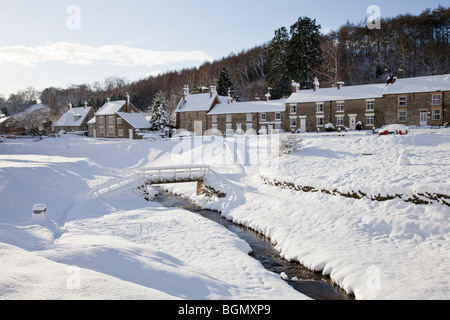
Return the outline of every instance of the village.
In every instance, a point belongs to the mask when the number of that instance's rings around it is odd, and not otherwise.
[[[189,93],[189,87],[185,87],[178,105],[170,116],[170,120],[164,128],[158,128],[162,136],[186,135],[240,135],[244,134],[259,135],[278,133],[294,133],[360,130],[374,131],[388,125],[399,124],[409,127],[446,127],[450,121],[450,74],[402,79],[392,76],[388,78],[386,83],[366,85],[348,86],[341,82],[330,88],[322,88],[316,78],[313,89],[301,89],[299,84],[292,80],[292,94],[284,99],[272,100],[269,92],[263,99],[255,97],[254,101],[238,102],[230,95],[222,96],[217,93],[216,86],[212,86],[200,93]],[[51,126],[50,134],[75,133],[97,138],[142,139],[152,130],[150,123],[153,114],[144,114],[130,102],[130,95],[126,93],[125,100],[108,101],[97,111],[86,102],[83,107],[73,107],[69,102],[67,112]],[[26,134],[26,128],[21,128],[14,124],[14,116],[8,117],[0,115],[0,133],[4,135]],[[42,105],[36,112],[46,108]]]

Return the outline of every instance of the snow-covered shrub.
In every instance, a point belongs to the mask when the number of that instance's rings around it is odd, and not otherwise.
[[[280,141],[279,148],[280,155],[284,155],[288,154],[293,153],[301,149],[302,145],[302,138],[298,136],[294,135],[284,135],[280,137]]]
[[[331,123],[326,123],[324,127],[327,132],[330,132],[335,130],[335,126]]]

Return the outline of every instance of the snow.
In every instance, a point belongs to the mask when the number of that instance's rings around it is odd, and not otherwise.
[[[174,113],[184,112],[201,111],[209,111],[212,107],[218,96],[217,93],[212,94],[208,93],[204,93],[202,94],[187,94],[179,103]]]
[[[80,127],[88,115],[91,109],[91,107],[81,107],[79,108],[73,108],[69,110],[59,119],[55,122],[53,126],[56,127]]]
[[[404,79],[397,79],[395,83],[388,86],[385,91],[385,94],[401,94],[410,93],[433,92],[446,91],[450,90],[450,74],[445,75],[429,76]]]
[[[28,140],[7,140],[0,148],[0,264],[2,271],[0,278],[0,299],[251,299],[308,299],[289,286],[277,275],[269,272],[258,262],[248,255],[251,249],[248,244],[226,229],[199,215],[180,209],[169,209],[153,202],[145,201],[136,187],[139,183],[129,183],[100,195],[90,192],[94,189],[123,178],[131,172],[165,157],[178,141],[163,140],[151,141],[107,141],[71,136],[58,139],[46,139],[38,143]],[[34,205],[40,203],[47,205],[46,219],[35,221],[32,216]],[[147,194],[151,197],[156,193],[150,189]]]
[[[193,163],[209,165],[213,170],[206,176],[205,184],[223,193],[225,197],[196,195],[196,183],[170,184],[163,187],[193,200],[207,208],[219,211],[226,218],[249,227],[269,237],[283,257],[330,276],[334,282],[359,299],[450,299],[450,285],[450,210],[448,205],[450,192],[450,130],[412,130],[408,135],[326,136],[320,134],[304,136],[300,148],[291,148],[291,153],[278,157],[272,154],[261,161],[243,161],[242,152],[268,154],[260,140],[267,137],[202,138],[163,140],[106,141],[79,137],[47,139],[40,142],[8,140],[0,145],[0,257],[0,299],[222,299],[306,299],[304,295],[293,290],[283,279],[295,279],[296,275],[273,274],[247,255],[251,249],[248,244],[224,228],[198,215],[175,208],[165,208],[156,203],[143,200],[138,178],[132,180],[132,174],[143,168],[177,166]],[[32,207],[40,203],[47,204],[46,220],[38,223],[32,220]],[[114,183],[126,178],[127,183],[100,194],[92,191]],[[427,204],[408,201],[426,194],[432,195]],[[409,164],[397,162],[403,153]],[[146,193],[151,199],[155,192],[150,188]],[[218,143],[223,148],[212,148]]]
[[[117,114],[121,117],[132,126],[135,128],[140,129],[149,129],[151,126],[149,122],[146,119],[141,113],[130,113],[118,112]]]
[[[96,114],[96,116],[114,115],[115,114],[126,104],[126,101],[124,100],[121,100],[117,101],[111,101],[106,103]]]
[[[434,299],[445,300],[450,298],[450,279],[447,274],[450,263],[450,211],[449,207],[450,185],[450,129],[414,131],[408,136],[326,137],[321,135],[303,140],[301,150],[258,166],[237,166],[234,172],[224,171],[222,180],[211,176],[206,183],[227,196],[211,200],[196,196],[194,187],[168,185],[164,188],[196,200],[207,208],[219,211],[226,218],[254,229],[270,238],[285,259],[299,262],[310,269],[329,275],[337,284],[360,300],[369,299]],[[437,200],[429,200],[428,204],[417,204],[407,200],[423,193],[447,195]],[[396,166],[401,150],[408,152],[409,165]],[[367,196],[359,198],[341,195],[337,192],[352,195],[355,191]],[[305,191],[292,189],[293,185],[305,187]],[[280,184],[263,183],[263,178]],[[240,140],[231,140],[227,143],[231,146]],[[392,199],[381,199],[393,195]]]
[[[302,90],[292,94],[285,103],[290,104],[313,102],[340,101],[348,100],[384,98],[384,95],[397,94],[446,91],[450,90],[450,75],[446,75],[432,76],[403,79],[397,79],[395,83],[391,84],[374,84],[366,85],[344,86],[340,89],[334,88],[321,88],[317,90]]]
[[[285,106],[286,100],[272,100],[268,101],[262,101],[240,102],[234,102],[230,104],[226,103],[221,103],[216,105],[208,114],[209,115],[229,114],[240,113],[254,113],[277,112],[285,112],[286,107]]]

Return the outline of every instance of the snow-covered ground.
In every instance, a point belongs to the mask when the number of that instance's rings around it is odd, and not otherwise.
[[[198,215],[179,209],[168,209],[147,201],[132,189],[139,185],[138,180],[99,196],[92,192],[97,186],[118,179],[139,167],[146,165],[167,154],[179,142],[161,141],[105,141],[76,137],[65,137],[60,139],[47,139],[41,142],[8,140],[0,145],[0,269],[0,299],[296,299],[308,299],[289,286],[277,275],[266,271],[260,263],[248,256],[251,249],[246,243],[224,228]],[[47,221],[32,220],[32,207],[39,202],[47,205]]]
[[[268,236],[284,258],[300,262],[309,268],[329,275],[338,284],[359,299],[450,299],[450,279],[448,272],[450,260],[450,130],[414,130],[409,136],[383,136],[327,137],[318,135],[304,139],[302,150],[261,165],[236,167],[234,172],[220,178],[214,174],[207,182],[217,190],[227,193],[226,198],[218,198],[212,201],[204,197],[196,197],[193,186],[181,185],[167,185],[166,189],[197,200],[207,208],[218,210],[229,219],[252,228]],[[428,204],[416,204],[410,201],[415,194],[442,195],[434,200],[427,198]],[[372,196],[382,200],[384,196],[398,196],[388,201],[372,200]],[[355,191],[359,195],[358,199],[351,196]],[[306,192],[296,186],[307,187]]]
[[[450,198],[450,130],[416,130],[406,136],[355,136],[337,137],[307,136],[300,151],[281,157],[267,154],[266,141],[239,138],[172,141],[106,141],[75,137],[39,141],[7,141],[0,145],[0,265],[4,272],[0,276],[0,298],[101,299],[303,299],[307,298],[289,287],[280,277],[267,271],[248,255],[249,246],[225,229],[201,217],[180,209],[168,209],[140,197],[135,187],[139,181],[132,181],[110,192],[98,195],[93,191],[145,167],[205,163],[215,170],[207,175],[206,184],[227,194],[224,198],[196,196],[195,184],[166,185],[165,188],[191,198],[209,208],[220,211],[227,218],[255,229],[270,237],[284,258],[299,261],[307,267],[329,274],[334,281],[360,299],[450,299],[450,278],[447,273],[450,266]],[[31,209],[35,203],[45,203],[48,207],[46,222],[31,221]],[[440,195],[426,204],[415,204],[407,200],[421,194]],[[370,197],[394,196],[392,200],[378,201]],[[360,199],[341,195],[357,192]],[[403,150],[407,161],[398,161]],[[308,192],[295,190],[299,187],[309,187]],[[273,149],[275,140],[268,143]]]

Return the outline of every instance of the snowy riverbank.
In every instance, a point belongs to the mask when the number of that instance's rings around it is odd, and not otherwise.
[[[302,150],[262,166],[245,167],[243,171],[227,175],[227,180],[219,181],[213,176],[208,182],[212,187],[227,194],[225,198],[218,198],[211,202],[206,197],[197,197],[187,185],[167,186],[171,190],[195,199],[208,208],[219,211],[227,218],[261,232],[272,240],[283,257],[289,260],[299,261],[308,268],[328,274],[338,284],[348,292],[355,294],[357,299],[448,299],[450,295],[450,284],[447,271],[450,266],[450,210],[448,203],[450,172],[450,131],[441,130],[436,133],[430,131],[416,132],[408,136],[316,138],[304,139]],[[354,198],[320,191],[336,189],[343,193],[361,192],[367,195],[404,195],[404,199],[398,198],[372,201],[369,197]],[[425,205],[406,201],[411,195],[423,193],[440,194],[444,196]],[[314,192],[297,191],[293,188],[265,183],[265,178],[315,188]],[[407,150],[409,164],[397,163],[402,150]]]
[[[191,198],[208,208],[219,211],[229,219],[252,228],[268,236],[286,259],[299,261],[309,268],[327,273],[340,286],[360,299],[450,299],[448,270],[450,266],[450,209],[445,203],[450,187],[450,130],[416,132],[407,136],[307,137],[300,151],[280,158],[267,157],[270,162],[229,164],[219,161],[225,154],[243,158],[241,152],[254,153],[239,146],[239,139],[227,139],[222,155],[211,141],[107,141],[77,138],[48,139],[40,142],[26,141],[7,141],[0,145],[0,256],[0,265],[5,272],[0,276],[0,298],[137,299],[306,299],[277,276],[268,272],[256,261],[248,257],[249,246],[234,235],[211,222],[179,209],[168,209],[144,200],[132,189],[133,183],[97,197],[92,191],[97,187],[124,177],[139,168],[175,164],[186,164],[192,160],[210,165],[217,173],[207,175],[206,184],[226,194],[224,198],[196,196],[195,184],[166,185],[167,189]],[[37,203],[47,203],[49,223],[30,222],[32,206]],[[404,195],[390,200],[372,200],[369,196],[356,198],[321,191],[336,190],[343,193],[357,192],[368,195]],[[406,201],[412,195],[425,193],[445,195],[425,205]],[[397,165],[401,150],[407,150],[409,164]],[[290,185],[315,188],[314,192],[298,191]],[[270,180],[286,183],[277,187]]]

